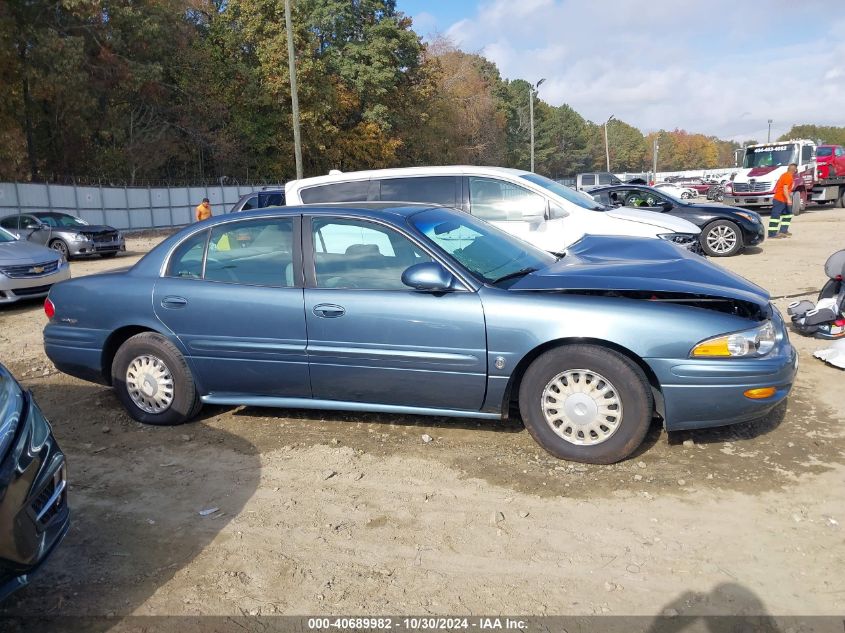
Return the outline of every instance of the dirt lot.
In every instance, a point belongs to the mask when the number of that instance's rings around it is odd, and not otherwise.
[[[765,419],[738,426],[669,436],[656,427],[636,457],[608,468],[555,461],[537,447],[518,422],[492,424],[423,417],[206,407],[198,421],[176,428],[148,428],[129,419],[110,390],[58,374],[43,354],[40,335],[45,319],[38,301],[0,310],[0,359],[35,393],[69,459],[73,526],[67,539],[32,585],[9,600],[1,614],[379,614],[658,614],[670,609],[683,614],[831,614],[845,612],[845,469],[843,373],[811,357],[822,342],[793,335],[802,357],[797,384],[788,402]],[[844,244],[845,210],[820,208],[796,218],[792,240],[778,240],[721,263],[769,289],[782,311],[794,297],[814,298],[823,280],[823,260]],[[74,261],[75,277],[131,263],[160,238],[130,239],[130,253],[116,261]]]

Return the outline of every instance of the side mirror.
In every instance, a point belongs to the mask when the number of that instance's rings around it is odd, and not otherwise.
[[[44,228],[44,225],[40,223],[30,223],[25,226],[25,229],[34,231],[37,230]]]
[[[659,208],[660,207],[666,211],[671,211],[674,207],[674,206],[671,202],[667,201],[663,201],[659,204]]]
[[[425,262],[410,266],[402,274],[402,282],[406,285],[417,290],[433,292],[449,291],[454,281],[453,275],[446,270],[443,266],[435,262]]]

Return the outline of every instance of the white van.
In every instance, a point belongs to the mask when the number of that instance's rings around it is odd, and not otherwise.
[[[453,207],[473,214],[547,251],[559,253],[586,234],[649,237],[667,239],[698,253],[700,229],[688,221],[672,216],[629,208],[608,208],[581,193],[547,178],[528,171],[496,167],[464,166],[435,166],[376,170],[344,173],[333,172],[329,175],[290,181],[285,187],[287,205],[338,202],[391,201],[431,203]]]

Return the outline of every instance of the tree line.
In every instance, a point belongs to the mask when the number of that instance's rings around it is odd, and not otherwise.
[[[292,122],[283,0],[4,0],[0,10],[0,180],[98,179],[131,184],[155,180],[259,179],[280,182],[294,177]],[[428,164],[491,164],[529,168],[529,82],[503,79],[494,63],[479,55],[463,52],[443,38],[425,44],[393,0],[293,0],[293,17],[305,175],[325,174],[329,169],[350,170]],[[621,120],[608,124],[611,170],[637,172],[651,169],[654,136],[659,138],[658,169],[666,170],[733,166],[738,143],[677,129],[646,134]],[[566,105],[554,107],[537,98],[534,105],[536,171],[554,177],[605,168],[604,129]],[[845,128],[798,127],[802,135],[824,134],[830,141],[845,135]]]

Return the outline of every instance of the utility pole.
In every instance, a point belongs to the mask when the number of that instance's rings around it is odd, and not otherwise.
[[[299,108],[296,75],[296,68],[291,17],[290,0],[285,0],[285,15],[289,68],[294,134],[296,173],[297,180],[303,178],[302,154],[300,131]]]
[[[768,119],[768,128],[767,139],[767,143],[771,141],[771,128],[773,121],[772,119]]]
[[[530,171],[534,172],[535,163],[534,158],[534,126],[533,103],[534,97],[539,87],[545,80],[545,78],[541,78],[536,85],[529,84],[529,104],[530,126]]]
[[[610,116],[604,124],[604,131],[606,154],[606,171],[610,173],[610,166],[609,149],[607,127],[609,122],[614,119],[614,115],[610,115]]]
[[[657,159],[659,146],[658,141],[658,136],[656,133],[653,142],[653,183],[656,184],[657,180]]]

